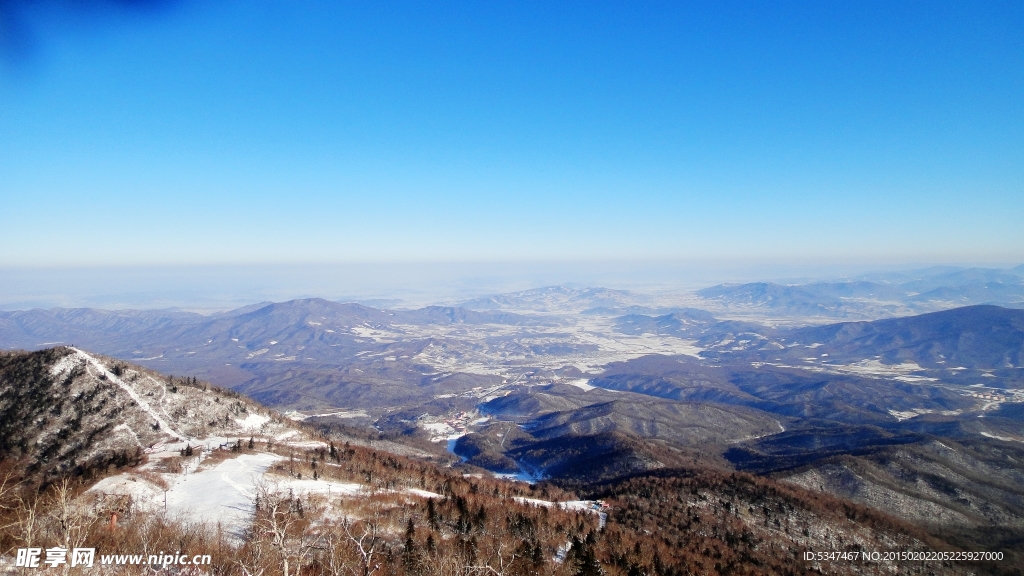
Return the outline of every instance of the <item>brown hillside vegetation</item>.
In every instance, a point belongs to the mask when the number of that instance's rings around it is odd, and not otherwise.
[[[991,570],[1000,574],[999,565],[961,567],[951,563],[879,563],[842,561],[813,563],[802,560],[806,551],[881,552],[895,550],[952,550],[956,549],[922,531],[879,512],[823,494],[793,488],[753,475],[715,471],[673,471],[608,484],[590,495],[607,499],[612,508],[603,538],[609,544],[607,562],[623,568],[627,574],[799,574],[820,571],[827,574],[880,573],[922,574],[961,573]],[[626,549],[635,553],[621,555],[611,551]]]
[[[745,474],[679,471],[635,478],[602,487],[592,495],[606,497],[610,506],[605,526],[595,511],[563,509],[542,502],[574,500],[575,495],[548,484],[534,486],[463,475],[429,463],[366,448],[333,445],[298,453],[286,447],[275,448],[283,457],[259,489],[252,525],[239,540],[212,526],[132,511],[131,503],[121,503],[118,526],[109,527],[110,503],[90,499],[82,484],[59,482],[42,492],[7,481],[2,496],[3,553],[10,558],[13,547],[60,542],[98,547],[98,554],[175,550],[213,555],[212,573],[248,575],[454,575],[458,574],[555,575],[810,574],[964,574],[981,570],[1000,574],[999,567],[934,563],[898,564],[853,562],[815,563],[802,560],[804,551],[866,551],[951,549],[945,544],[882,514],[836,499]],[[359,482],[372,488],[363,496],[299,496],[273,488],[273,476]],[[142,573],[144,567],[124,567],[118,573]],[[407,489],[422,490],[425,497],[411,496]],[[240,452],[263,449],[241,446]]]

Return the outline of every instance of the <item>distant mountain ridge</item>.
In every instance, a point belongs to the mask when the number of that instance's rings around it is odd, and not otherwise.
[[[806,286],[786,286],[765,282],[734,285],[728,284],[716,286],[697,291],[697,295],[716,302],[737,307],[757,307],[778,310],[784,310],[788,313],[812,316],[827,316],[842,315],[842,302],[839,297],[821,290],[813,291]]]
[[[174,342],[179,345],[225,334],[239,339],[260,337],[282,341],[305,324],[311,328],[329,321],[340,327],[368,325],[381,326],[396,324],[430,325],[434,324],[485,323],[519,325],[550,324],[551,320],[502,312],[480,312],[457,307],[431,306],[415,310],[386,311],[354,303],[339,303],[316,298],[275,303],[266,303],[208,316],[174,310],[156,310],[38,309],[24,311],[0,312],[0,347],[35,349],[51,343],[68,343],[79,342],[88,345],[95,341],[109,342],[127,340],[142,346],[173,337]]]
[[[696,291],[696,295],[714,305],[737,310],[756,310],[800,316],[846,318],[907,315],[966,305],[989,304],[1008,306],[1024,306],[1024,265],[1012,269],[960,268],[943,267],[910,272],[870,274],[851,280],[794,284],[759,282],[740,284],[722,284]]]
[[[789,341],[807,345],[821,344],[818,354],[827,353],[832,360],[880,357],[886,363],[914,362],[923,366],[952,368],[959,367],[987,369],[1024,367],[1024,310],[1011,309],[988,305],[978,305],[908,317],[865,322],[843,323],[791,331]]]
[[[437,394],[457,392],[483,384],[488,380],[474,375],[433,378],[438,372],[417,358],[431,349],[447,351],[450,343],[432,338],[435,327],[500,325],[543,328],[558,324],[556,319],[498,311],[475,311],[457,307],[432,306],[415,310],[382,310],[354,303],[340,303],[314,298],[261,305],[209,316],[171,310],[139,311],[66,310],[62,309],[0,312],[0,349],[36,349],[61,344],[71,344],[129,360],[166,373],[194,375],[245,392],[264,402],[301,407],[342,404],[365,408],[378,403],[424,401]]]
[[[691,332],[693,328],[698,328],[710,325],[717,321],[711,313],[702,310],[692,309],[687,309],[658,316],[650,316],[636,313],[624,315],[615,319],[615,329],[619,332],[629,334],[641,334],[648,333],[681,335]]]
[[[533,316],[526,316],[507,312],[493,311],[478,311],[462,307],[438,306],[428,306],[420,309],[404,311],[395,311],[393,317],[396,321],[422,325],[431,324],[495,324],[518,325],[548,325],[556,323],[549,319]]]
[[[595,308],[612,308],[616,309],[633,305],[642,305],[648,301],[648,297],[623,290],[616,290],[598,287],[576,288],[561,286],[545,287],[473,299],[461,303],[462,307],[475,310],[529,310],[541,312],[578,312]]]

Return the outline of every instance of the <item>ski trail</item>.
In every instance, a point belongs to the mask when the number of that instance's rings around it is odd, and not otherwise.
[[[97,359],[77,348],[71,348],[96,369],[106,376],[109,380],[121,388],[146,412],[155,419],[162,429],[168,431],[180,439],[186,438],[186,435],[180,433],[158,414],[156,410],[146,402],[129,386],[118,377],[111,372]]]
[[[246,487],[236,482],[227,476],[227,471],[221,474],[222,480],[232,487],[236,489],[240,493],[247,498],[254,499],[254,495],[246,489]]]

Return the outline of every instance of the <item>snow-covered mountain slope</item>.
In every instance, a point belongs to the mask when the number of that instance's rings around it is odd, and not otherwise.
[[[28,353],[0,353],[0,458],[25,460],[27,472],[48,475],[85,471],[138,461],[144,453],[162,445],[218,439],[225,443],[229,437],[248,437],[255,434],[280,434],[293,425],[286,419],[233,392],[219,389],[191,379],[176,379],[70,347],[61,347]]]

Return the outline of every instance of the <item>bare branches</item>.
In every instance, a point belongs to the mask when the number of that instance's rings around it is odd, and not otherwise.
[[[269,546],[276,553],[284,576],[289,576],[291,559],[296,558],[295,574],[301,571],[301,562],[304,555],[304,539],[305,529],[308,524],[301,500],[290,490],[285,492],[274,489],[265,482],[257,482],[256,487],[255,508],[255,516],[252,528],[252,546]]]
[[[354,522],[346,517],[341,524],[349,545],[356,551],[359,562],[358,572],[353,569],[352,573],[358,576],[372,576],[380,567],[380,563],[375,561],[374,557],[378,552],[382,542],[378,535],[378,525],[376,521],[360,521]]]

